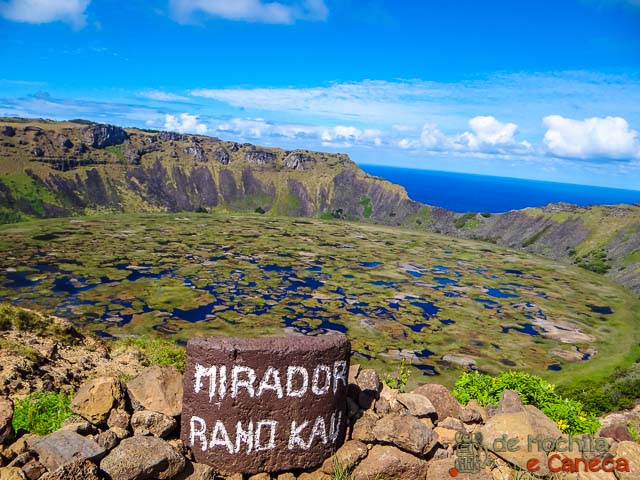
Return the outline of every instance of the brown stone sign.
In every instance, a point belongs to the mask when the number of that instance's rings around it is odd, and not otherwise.
[[[317,467],[342,444],[346,426],[346,396],[350,349],[350,343],[346,335],[332,334],[306,337],[228,338],[221,337],[195,338],[188,342],[181,424],[181,438],[192,450],[197,461],[208,464],[221,472],[250,474]]]

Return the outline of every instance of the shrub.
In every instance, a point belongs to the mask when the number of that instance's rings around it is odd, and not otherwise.
[[[64,393],[50,392],[37,392],[15,402],[13,421],[13,429],[17,432],[21,430],[39,435],[46,435],[60,428],[61,424],[74,413],[69,408],[71,398]]]
[[[481,405],[497,405],[504,390],[512,390],[518,393],[524,404],[530,404],[538,408],[556,423],[563,432],[569,434],[593,433],[600,427],[599,422],[593,413],[587,410],[580,401],[563,397],[555,391],[555,386],[537,376],[522,372],[508,371],[494,377],[476,372],[462,374],[455,384],[453,394],[461,403],[466,404],[469,400],[474,399]]]
[[[411,372],[405,359],[403,358],[399,367],[398,375],[392,376],[388,373],[384,380],[385,383],[388,387],[399,390],[400,392],[404,392],[409,377]]]
[[[561,390],[561,393],[577,400],[581,402],[585,408],[598,415],[602,415],[617,410],[632,408],[640,396],[640,364],[637,363],[626,369],[617,369],[613,375],[604,381],[596,383],[589,381],[578,382]]]
[[[480,224],[476,217],[476,213],[469,212],[462,215],[454,220],[454,225],[457,229],[470,228],[474,228]]]

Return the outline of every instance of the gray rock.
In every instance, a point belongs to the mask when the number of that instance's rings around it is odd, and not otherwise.
[[[444,428],[460,432],[466,433],[466,429],[463,422],[456,418],[448,417],[438,422],[438,426]]]
[[[97,465],[90,461],[79,459],[66,464],[54,471],[46,474],[39,479],[41,480],[99,480]]]
[[[143,407],[148,410],[159,412],[172,417],[180,415],[182,411],[182,395],[183,391],[182,376],[176,368],[171,366],[153,366],[144,370],[139,376],[127,383],[128,392],[132,400],[138,403]]]
[[[123,144],[129,137],[129,136],[125,130],[117,126],[100,124],[96,124],[86,127],[83,131],[83,140],[94,148],[104,148],[108,146]]]
[[[368,391],[375,392],[375,394],[379,394],[382,389],[382,383],[376,371],[372,369],[362,369],[359,373],[356,379],[356,385],[363,391]]]
[[[185,466],[185,458],[174,448],[159,438],[143,436],[134,436],[124,440],[101,461],[99,469],[112,480],[137,480],[156,479],[163,480],[172,478],[181,472]]]
[[[150,435],[162,438],[166,438],[170,433],[176,429],[177,423],[175,419],[161,413],[147,410],[143,411],[134,412],[131,418],[131,425],[135,435]]]
[[[123,407],[125,398],[120,383],[117,378],[109,377],[99,377],[84,383],[73,398],[70,407],[72,411],[86,419],[90,422],[97,425],[104,425],[109,417],[110,413],[113,408]]]
[[[425,479],[428,468],[427,462],[413,455],[404,452],[393,446],[386,446],[376,445],[371,450],[368,455],[358,466],[353,473],[353,480],[370,480],[378,478],[385,479]]]
[[[47,472],[46,467],[36,460],[31,460],[21,468],[24,474],[28,480],[34,480],[38,479]]]
[[[117,427],[125,430],[129,428],[130,420],[130,414],[126,410],[121,408],[112,409],[107,420],[107,426],[110,428]]]
[[[366,444],[357,440],[350,440],[340,447],[333,456],[329,457],[322,465],[321,470],[328,475],[335,475],[335,468],[337,464],[343,469],[347,471],[352,471],[355,467],[368,453],[368,449]]]
[[[204,150],[200,145],[192,145],[184,148],[183,152],[191,157],[198,162],[207,162],[208,159]]]
[[[94,461],[100,460],[105,454],[106,450],[94,441],[71,431],[59,430],[29,444],[38,455],[40,461],[48,470],[53,471],[65,464],[75,460],[86,459]]]
[[[112,450],[114,448],[118,445],[120,439],[117,433],[112,430],[107,430],[95,436],[95,440],[97,443],[108,451]]]
[[[429,399],[422,395],[410,393],[401,393],[397,395],[397,401],[406,408],[409,414],[416,417],[423,417],[435,414],[436,412],[435,408]]]
[[[468,406],[462,408],[460,419],[465,423],[480,423],[483,421],[482,414],[477,410]]]
[[[437,436],[432,429],[415,417],[407,415],[389,414],[376,422],[373,432],[376,440],[394,445],[404,450],[417,454],[421,454],[425,451],[429,451],[437,440]]]
[[[12,425],[13,411],[14,413],[13,403],[10,399],[4,398],[0,398],[0,445],[6,445],[12,442],[14,435]]]
[[[253,150],[245,153],[245,161],[249,163],[255,164],[259,166],[267,166],[271,165],[275,163],[275,155],[271,152],[266,151],[262,150]]]
[[[205,464],[195,462],[187,461],[185,467],[181,473],[172,480],[214,480],[218,478],[214,469],[211,467]]]
[[[230,162],[230,157],[228,153],[223,147],[219,147],[214,153],[214,157],[217,161],[223,165],[228,165]]]
[[[459,365],[471,369],[476,369],[476,364],[474,359],[470,357],[461,355],[448,354],[442,357],[443,361]]]
[[[448,417],[460,418],[462,407],[445,386],[437,384],[425,384],[416,389],[411,393],[422,395],[429,399],[435,408],[438,420]]]
[[[303,153],[298,152],[294,152],[289,155],[285,158],[284,163],[285,168],[292,170],[307,170],[314,167],[315,161],[312,157]]]
[[[495,414],[510,413],[515,413],[524,411],[524,407],[522,402],[517,392],[510,390],[505,390],[502,395],[497,409]]]

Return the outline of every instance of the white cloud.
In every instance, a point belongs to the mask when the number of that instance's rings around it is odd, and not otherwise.
[[[550,153],[563,157],[581,159],[606,159],[627,160],[640,157],[640,144],[637,131],[630,129],[628,122],[622,117],[594,117],[581,120],[576,120],[556,115],[551,115],[543,118],[543,123],[547,130],[544,136],[544,144]]]
[[[288,3],[259,0],[171,0],[171,9],[175,18],[179,21],[185,22],[190,20],[195,12],[203,13],[229,20],[274,24],[291,24],[299,20],[325,20],[328,15],[328,9],[323,0],[300,0]]]
[[[249,112],[273,112],[302,123],[313,123],[319,118],[329,119],[324,123],[359,122],[377,126],[400,125],[420,129],[425,122],[437,123],[443,132],[467,129],[468,118],[486,115],[487,109],[497,118],[510,118],[525,136],[540,135],[540,119],[552,112],[567,115],[595,116],[618,115],[632,120],[640,116],[635,105],[640,104],[640,75],[607,75],[585,72],[553,72],[544,74],[520,74],[496,75],[449,83],[418,80],[380,81],[372,80],[304,88],[254,88],[192,89],[190,95],[203,99],[212,99]]]
[[[192,100],[190,98],[172,93],[158,90],[151,90],[145,91],[139,94],[141,97],[146,98],[153,100],[165,102],[189,102]]]
[[[519,154],[530,153],[532,147],[527,141],[519,142],[514,138],[518,127],[515,123],[504,123],[491,116],[477,116],[470,119],[468,123],[471,130],[455,135],[447,135],[440,130],[436,123],[426,123],[423,127],[419,140],[404,138],[395,143],[402,149],[420,149],[435,152],[449,151],[506,154]]]
[[[206,134],[208,130],[207,126],[202,123],[198,123],[198,116],[185,113],[181,113],[178,117],[170,114],[165,114],[165,123],[164,127],[168,130],[183,133],[187,133]]]
[[[443,149],[452,144],[452,142],[439,130],[437,125],[433,123],[426,123],[423,127],[420,137],[420,145],[428,150],[437,151]]]
[[[362,129],[347,125],[339,125],[334,127],[285,123],[273,123],[260,118],[233,118],[218,125],[215,130],[222,133],[231,134],[240,138],[257,139],[272,137],[277,137],[289,139],[306,139],[319,142],[323,146],[351,146],[355,145],[366,146],[381,146],[383,142],[383,132],[377,129]]]
[[[57,21],[63,21],[69,23],[76,28],[81,28],[85,26],[86,22],[85,11],[91,0],[10,0],[0,2],[0,15],[5,18],[13,21],[37,24],[47,23]]]

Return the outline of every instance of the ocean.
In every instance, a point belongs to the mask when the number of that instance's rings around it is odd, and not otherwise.
[[[412,199],[429,205],[438,206],[458,212],[485,212],[496,213],[529,207],[542,206],[554,202],[565,202],[584,206],[598,204],[640,203],[640,191],[531,180],[491,176],[372,165],[358,165],[367,173],[384,178],[405,188]]]

